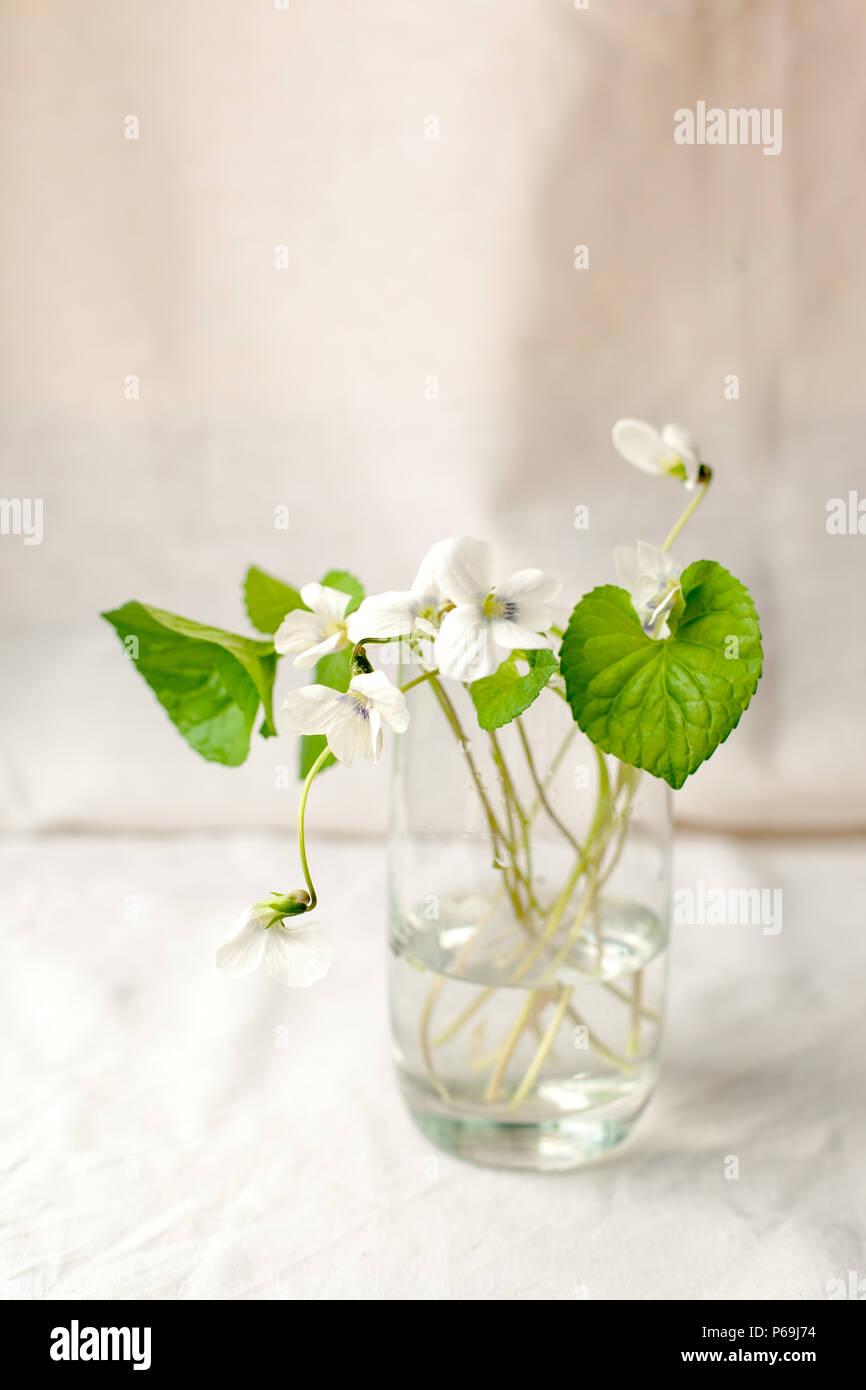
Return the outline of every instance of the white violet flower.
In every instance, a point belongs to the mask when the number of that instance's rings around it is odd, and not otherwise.
[[[244,977],[256,970],[263,961],[271,975],[286,987],[307,987],[322,979],[329,969],[333,955],[333,948],[320,927],[299,921],[295,926],[292,918],[275,920],[275,910],[262,902],[244,909],[216,951],[216,963],[218,968],[235,977]]]
[[[274,636],[275,650],[282,655],[295,654],[294,667],[301,669],[314,667],[321,658],[349,645],[347,629],[346,610],[350,602],[350,595],[318,583],[309,583],[299,591],[307,609],[296,609],[287,614]]]
[[[549,644],[543,633],[551,626],[552,616],[548,605],[562,587],[557,580],[538,569],[522,569],[494,588],[492,549],[487,543],[470,537],[457,537],[439,543],[432,553],[437,584],[444,597],[453,605],[444,615],[436,641],[435,656],[440,674],[462,681],[473,681],[493,674],[511,650],[544,648]]]
[[[617,546],[614,553],[617,575],[621,585],[628,590],[644,630],[648,636],[663,639],[671,634],[666,619],[672,608],[680,591],[680,568],[666,551],[639,539],[635,547],[624,545]]]
[[[280,709],[281,722],[288,731],[297,734],[325,734],[330,751],[342,763],[351,767],[360,756],[379,762],[383,739],[383,723],[400,734],[408,727],[409,715],[404,694],[379,670],[353,676],[345,693],[323,685],[314,684],[289,692]]]
[[[612,430],[612,441],[617,451],[624,459],[645,472],[656,475],[677,474],[680,468],[684,471],[687,488],[692,488],[697,483],[700,467],[697,445],[684,427],[676,424],[666,424],[660,432],[648,423],[635,419],[625,418],[617,421]]]
[[[349,617],[349,635],[355,643],[365,638],[392,638],[411,635],[416,632],[432,637],[436,633],[442,599],[435,577],[435,556],[438,547],[434,546],[428,553],[421,565],[409,591],[388,591],[364,599],[357,611]]]

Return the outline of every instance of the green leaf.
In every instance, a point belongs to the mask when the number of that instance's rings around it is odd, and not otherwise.
[[[558,667],[554,653],[547,649],[516,651],[501,664],[494,674],[471,683],[470,691],[480,726],[483,730],[492,731],[512,721],[529,707],[547,684]],[[517,661],[527,662],[530,668],[528,674],[520,675],[517,666]]]
[[[162,610],[133,601],[102,615],[116,630],[140,672],[189,744],[204,758],[232,766],[240,765],[248,755],[250,735],[260,706],[264,709],[263,733],[274,734],[272,698],[276,659],[272,643],[250,639],[191,621]]]
[[[246,573],[243,587],[246,610],[253,626],[262,632],[272,634],[276,632],[286,614],[304,606],[300,593],[296,589],[255,566],[251,566]]]
[[[314,682],[342,691],[347,690],[351,676],[351,649],[346,648],[321,659],[315,668]],[[364,589],[356,578],[346,571],[332,570],[327,573],[321,581],[323,585],[351,594],[351,601],[346,612],[352,612],[359,606],[364,597]],[[305,778],[327,743],[325,735],[302,735],[299,740],[299,775],[301,779]],[[337,760],[330,754],[323,764],[321,771],[333,765]]]
[[[735,728],[755,692],[762,670],[761,636],[757,612],[746,587],[715,562],[701,560],[689,566],[681,577],[684,605],[678,620],[673,615],[671,636],[660,642],[646,636],[626,590],[604,585],[585,596],[574,609],[562,644],[561,665],[568,699],[577,724],[600,749],[679,788]]]

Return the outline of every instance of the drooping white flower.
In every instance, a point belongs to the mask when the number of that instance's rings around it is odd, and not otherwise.
[[[622,457],[643,471],[657,475],[674,474],[681,468],[684,472],[687,487],[694,487],[697,481],[700,467],[698,448],[688,431],[678,424],[666,424],[660,432],[647,422],[626,418],[617,421],[613,427],[612,438],[614,446]]]
[[[308,987],[324,977],[332,962],[333,950],[321,927],[290,918],[274,921],[274,911],[265,904],[258,903],[245,908],[216,950],[216,963],[218,968],[235,977],[247,977],[264,961],[269,973],[287,987]]]
[[[423,561],[409,591],[389,591],[367,597],[349,620],[349,634],[354,643],[367,638],[392,638],[420,633],[426,636],[434,636],[437,629],[442,596],[436,582],[434,561],[437,547],[433,546]]]
[[[295,609],[287,614],[274,637],[275,650],[281,654],[295,654],[294,667],[301,669],[310,669],[324,656],[349,645],[347,629],[346,610],[350,601],[350,595],[318,583],[309,583],[299,591],[307,609]]]
[[[297,734],[325,734],[330,751],[342,763],[352,767],[360,756],[379,762],[383,740],[383,723],[400,734],[408,727],[409,717],[405,696],[380,670],[353,676],[346,692],[339,692],[323,685],[314,684],[290,692],[283,702],[280,711],[281,722],[288,731]]]
[[[629,591],[633,605],[648,636],[663,639],[671,634],[666,619],[680,591],[680,568],[666,551],[640,539],[635,547],[624,545],[617,546],[614,553],[617,575],[621,585]]]
[[[549,645],[544,635],[553,618],[548,605],[562,587],[557,580],[537,569],[521,570],[494,588],[492,549],[487,543],[467,536],[441,541],[431,553],[436,582],[443,596],[454,606],[443,616],[435,647],[435,661],[441,674],[462,681],[473,681],[493,673],[512,650],[541,648]]]

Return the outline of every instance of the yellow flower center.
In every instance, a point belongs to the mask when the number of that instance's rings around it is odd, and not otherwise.
[[[496,596],[492,591],[486,598],[483,603],[483,611],[486,618],[493,619],[504,617],[505,611],[505,606]]]

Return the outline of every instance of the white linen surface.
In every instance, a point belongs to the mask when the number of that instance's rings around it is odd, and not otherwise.
[[[245,901],[293,881],[291,847],[283,836],[246,834],[227,837],[9,837],[0,847],[2,897],[9,926],[0,985],[5,1085],[2,1170],[4,1296],[14,1298],[604,1299],[825,1298],[827,1281],[866,1271],[864,1141],[863,899],[866,871],[861,840],[790,842],[681,837],[674,883],[781,887],[784,929],[774,937],[748,927],[675,928],[670,1016],[661,1089],[628,1147],[574,1174],[544,1177],[480,1169],[438,1153],[412,1128],[390,1074],[384,1010],[381,845],[317,840],[310,848],[338,955],[328,979],[310,991],[286,991],[262,973],[246,981],[225,980],[213,967],[213,944]],[[739,1159],[739,1179],[725,1179],[725,1161]]]

